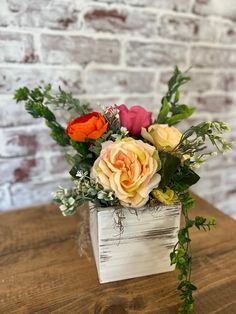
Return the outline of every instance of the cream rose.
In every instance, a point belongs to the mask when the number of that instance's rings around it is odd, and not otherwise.
[[[146,204],[149,199],[149,194],[154,188],[158,187],[161,178],[160,174],[155,173],[160,169],[160,160],[157,152],[154,147],[140,140],[135,140],[131,138],[126,138],[120,141],[104,143],[100,156],[95,162],[92,171],[91,176],[97,180],[105,189],[113,190],[117,198],[119,199],[122,206],[138,208]]]
[[[170,127],[166,124],[155,124],[150,126],[147,131],[145,128],[142,128],[141,134],[143,138],[150,142],[160,151],[170,151],[176,147],[179,143],[182,135],[179,131],[179,130],[174,127]]]

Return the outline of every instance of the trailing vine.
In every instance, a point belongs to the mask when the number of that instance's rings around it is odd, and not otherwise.
[[[190,196],[189,192],[185,192],[181,194],[180,193],[179,198],[182,204],[182,212],[184,219],[184,226],[179,230],[178,235],[178,240],[173,250],[170,255],[171,262],[172,266],[174,263],[178,272],[178,280],[179,282],[177,288],[180,292],[180,297],[183,302],[180,306],[179,313],[188,314],[192,312],[194,300],[193,293],[197,288],[192,282],[191,278],[192,268],[192,256],[191,243],[190,232],[191,228],[195,227],[199,229],[209,230],[216,225],[216,221],[213,217],[208,220],[208,222],[206,218],[200,216],[196,216],[193,220],[189,218],[189,210],[195,206],[195,200]]]

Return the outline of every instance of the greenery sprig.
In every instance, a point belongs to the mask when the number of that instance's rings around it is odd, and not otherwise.
[[[156,123],[164,124],[173,125],[181,121],[181,120],[189,118],[193,113],[196,109],[194,107],[190,107],[185,104],[179,104],[180,96],[180,92],[179,88],[190,80],[191,80],[191,77],[187,76],[185,72],[181,72],[176,65],[172,76],[168,82],[168,90],[165,97],[164,95],[161,102],[162,104],[159,114],[155,122]]]
[[[54,106],[54,108],[59,109],[74,110],[78,115],[82,115],[86,113],[91,109],[86,105],[81,105],[79,99],[73,98],[71,93],[68,93],[59,88],[59,92],[53,96],[50,83],[44,87],[40,86],[31,90],[26,87],[20,88],[15,92],[14,99],[18,102],[25,102],[25,110],[35,118],[44,118],[46,124],[51,130],[50,136],[61,146],[66,146],[70,145],[74,146],[74,144],[71,140],[69,136],[65,133],[65,129],[56,119],[54,113],[50,110],[49,105]],[[82,144],[77,150],[80,152],[81,146],[86,146]]]
[[[54,201],[60,204],[60,209],[64,216],[73,215],[82,204],[89,201],[99,206],[106,207],[111,206],[115,206],[119,204],[119,200],[116,197],[113,191],[108,191],[103,188],[100,184],[96,182],[89,176],[87,171],[83,171],[79,170],[75,176],[74,183],[74,187],[71,189],[67,189],[60,187],[54,194]]]

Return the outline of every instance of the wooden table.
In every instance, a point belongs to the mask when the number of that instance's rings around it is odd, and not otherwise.
[[[98,283],[95,265],[93,258],[89,261],[86,256],[80,257],[77,237],[80,216],[64,217],[56,209],[56,205],[46,205],[39,207],[5,213],[0,214],[0,313],[77,313],[81,314],[94,313],[141,313],[176,313],[179,302],[178,292],[176,290],[176,272],[162,274],[101,285]],[[191,214],[196,215],[216,216],[218,223],[216,230],[209,232],[194,230],[193,235],[193,279],[199,289],[196,293],[197,299],[195,305],[194,313],[203,314],[218,313],[231,314],[236,313],[236,222],[206,202],[197,197],[197,205]]]

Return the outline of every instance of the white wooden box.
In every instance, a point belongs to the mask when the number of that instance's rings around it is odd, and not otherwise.
[[[171,271],[175,269],[170,264],[170,254],[177,240],[177,235],[180,225],[181,205],[177,203],[170,205],[159,205],[154,207],[142,208],[138,210],[138,216],[127,208],[123,208],[125,219],[123,220],[124,232],[120,234],[114,223],[114,208],[95,208],[90,205],[90,232],[95,259],[100,283],[104,283],[143,276]]]

